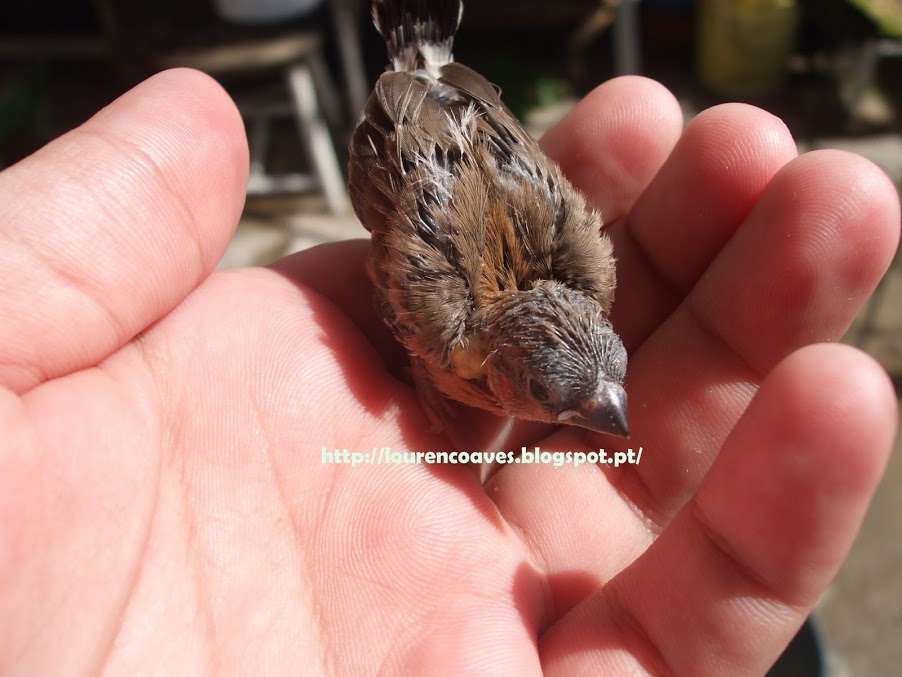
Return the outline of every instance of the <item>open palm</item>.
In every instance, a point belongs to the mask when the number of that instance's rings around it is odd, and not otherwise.
[[[211,273],[231,235],[243,203],[247,158],[241,120],[219,87],[197,72],[173,71],[148,80],[75,131],[0,175],[0,416],[0,670],[10,674],[375,673],[532,674],[762,674],[784,647],[844,558],[886,461],[895,429],[895,399],[887,378],[872,360],[852,348],[820,344],[840,337],[887,267],[899,238],[899,204],[889,180],[861,157],[822,151],[797,158],[792,140],[780,121],[750,106],[728,105],[705,112],[683,130],[678,105],[658,84],[632,77],[601,86],[545,139],[546,148],[607,218],[619,261],[614,321],[631,354],[628,378],[633,448],[643,447],[642,463],[628,467],[504,465],[484,486],[474,465],[342,465],[323,463],[323,449],[437,450],[487,445],[487,416],[461,410],[453,441],[432,435],[413,391],[396,375],[399,351],[371,311],[363,241],[330,245],[296,255],[272,268]],[[623,449],[626,442],[521,426],[493,438],[496,445],[556,450]]]

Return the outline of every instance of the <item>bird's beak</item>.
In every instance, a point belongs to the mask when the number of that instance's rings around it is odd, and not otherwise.
[[[557,417],[560,422],[579,426],[593,431],[625,437],[629,437],[629,431],[627,397],[624,388],[616,383],[602,381],[593,396],[585,401],[579,408],[563,412]]]

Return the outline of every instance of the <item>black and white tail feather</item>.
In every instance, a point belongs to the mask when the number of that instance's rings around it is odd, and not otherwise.
[[[463,5],[462,0],[373,0],[373,19],[377,29],[386,42],[389,56],[393,69],[398,72],[423,70],[436,79],[441,67],[453,61],[453,39],[461,20]]]

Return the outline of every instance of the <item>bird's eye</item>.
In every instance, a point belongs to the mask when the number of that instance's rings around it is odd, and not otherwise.
[[[540,382],[535,379],[530,379],[529,384],[529,389],[532,396],[537,400],[541,402],[547,402],[549,397],[548,389]]]

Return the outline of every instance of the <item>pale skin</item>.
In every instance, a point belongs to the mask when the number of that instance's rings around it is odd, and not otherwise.
[[[197,73],[175,70],[145,82],[77,129],[0,176],[0,674],[263,674],[294,673],[623,674],[762,675],[796,631],[845,558],[886,462],[896,429],[896,395],[875,361],[853,348],[835,344],[885,272],[898,243],[899,201],[889,180],[865,159],[829,150],[798,157],[782,122],[749,106],[725,105],[702,113],[684,132],[677,102],[660,85],[636,77],[610,81],[591,94],[545,140],[545,146],[608,221],[619,261],[614,321],[632,357],[627,377],[633,445],[643,445],[642,465],[624,468],[507,466],[483,486],[472,466],[345,467],[321,463],[321,447],[446,450],[452,443],[431,433],[411,387],[398,377],[399,351],[371,310],[363,241],[324,246],[281,261],[276,268],[212,273],[234,230],[244,199],[247,153],[241,119],[219,86]],[[522,426],[504,441],[556,450],[625,445],[616,440]],[[479,445],[477,414],[462,409],[457,443]]]

